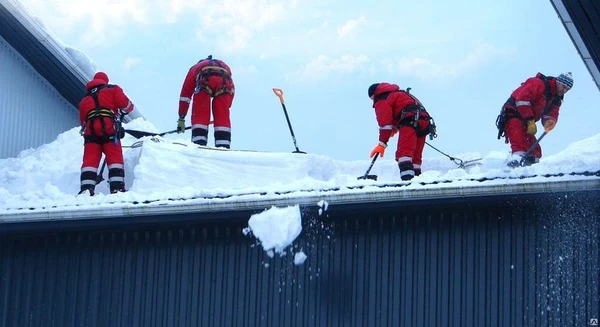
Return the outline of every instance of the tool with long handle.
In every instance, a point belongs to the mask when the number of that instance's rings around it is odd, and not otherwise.
[[[371,163],[368,168],[364,175],[362,176],[357,177],[357,179],[361,180],[362,179],[366,179],[373,180],[377,181],[378,176],[377,175],[369,174],[369,173],[373,166],[379,155],[379,153],[376,153],[371,162]]]
[[[548,133],[549,132],[544,131],[541,136],[537,139],[522,157],[519,163],[520,166],[524,166],[525,164],[525,158],[527,158],[534,150],[539,143]]]
[[[474,159],[465,161],[461,159],[454,157],[451,156],[443,152],[426,141],[425,144],[429,146],[434,149],[434,150],[447,157],[458,166],[458,168],[464,169],[481,164],[480,162],[483,158]]]
[[[173,130],[161,133],[155,133],[143,131],[126,129],[125,132],[138,139],[143,137],[150,136],[163,136],[168,134],[172,134],[178,132],[178,130]],[[186,130],[190,130],[192,126],[189,126],[184,129]],[[215,122],[211,121],[210,120],[209,124],[213,124]]]
[[[104,179],[103,177],[103,173],[106,166],[106,157],[103,161],[103,163],[100,170],[97,175],[96,180],[96,185],[100,184]]]
[[[154,133],[136,130],[132,130],[126,129],[125,132],[138,139],[147,136],[164,136],[164,135],[176,133],[179,130],[174,130],[166,132],[160,133]],[[191,129],[191,126],[185,128],[185,130],[187,130]]]
[[[284,101],[283,92],[281,89],[277,88],[273,88],[273,91],[275,95],[279,98],[281,104],[287,121],[288,126],[290,130],[294,145],[296,150],[292,153],[305,153],[307,152],[300,151],[297,145],[296,138],[294,134],[290,120],[287,111]]]

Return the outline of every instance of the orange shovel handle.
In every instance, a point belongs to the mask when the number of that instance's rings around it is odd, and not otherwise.
[[[283,92],[280,88],[273,88],[273,91],[274,93],[279,99],[282,104],[284,103]]]

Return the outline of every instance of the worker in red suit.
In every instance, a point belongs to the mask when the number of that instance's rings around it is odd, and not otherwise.
[[[179,116],[177,128],[178,133],[183,133],[185,129],[185,119],[191,101],[192,103],[191,125],[192,135],[191,141],[197,144],[206,146],[208,142],[208,134],[211,115],[211,103],[214,122],[214,131],[215,147],[230,148],[231,140],[231,133],[230,110],[233,102],[235,90],[230,67],[224,62],[209,55],[206,59],[201,60],[190,68],[185,78],[181,91],[179,102]]]
[[[422,154],[427,135],[431,133],[435,137],[435,126],[429,114],[418,99],[409,93],[410,89],[401,90],[397,84],[383,83],[375,83],[368,88],[368,96],[372,100],[379,128],[379,143],[370,154],[371,159],[376,153],[383,158],[388,140],[397,133],[399,134],[395,158],[398,163],[400,174],[402,180],[409,180],[421,174]]]
[[[95,188],[99,164],[103,153],[105,154],[108,171],[108,179],[111,193],[125,192],[125,178],[123,154],[120,140],[124,135],[124,131],[121,127],[121,120],[123,116],[134,110],[134,105],[118,85],[108,84],[110,78],[103,72],[98,72],[86,86],[87,94],[79,104],[79,113],[81,125],[80,133],[84,138],[84,151],[80,177],[81,187],[79,194],[89,193],[93,197]]]
[[[527,151],[535,144],[537,129],[536,122],[541,121],[546,133],[550,132],[555,126],[557,122],[560,108],[564,95],[573,87],[573,78],[569,71],[556,77],[546,76],[540,73],[533,77],[529,78],[513,91],[510,97],[503,106],[501,113],[498,117],[496,123],[499,130],[498,140],[504,135],[507,143],[511,145],[511,156],[508,162],[508,166],[513,168],[522,165],[527,166],[538,162],[542,155],[541,147],[538,143],[528,155]]]

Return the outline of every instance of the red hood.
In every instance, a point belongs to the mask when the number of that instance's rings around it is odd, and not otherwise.
[[[547,76],[539,72],[536,74],[536,78],[541,78],[541,79],[545,78],[549,79],[550,91],[552,94],[556,94],[556,77]]]
[[[86,90],[89,90],[100,85],[107,84],[104,80],[98,79],[94,79],[92,80],[86,84]]]
[[[374,95],[375,96],[379,95],[383,93],[397,91],[400,89],[398,85],[389,83],[380,83],[376,89]]]

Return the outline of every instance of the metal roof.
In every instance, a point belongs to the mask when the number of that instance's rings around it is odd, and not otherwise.
[[[200,222],[241,215],[248,216],[252,213],[259,212],[274,206],[280,207],[293,205],[314,206],[321,200],[342,208],[381,210],[391,207],[409,207],[430,206],[436,203],[461,203],[480,200],[495,201],[504,197],[555,193],[560,192],[585,191],[596,192],[600,191],[600,177],[595,175],[575,179],[555,177],[542,182],[536,181],[509,184],[502,180],[488,181],[474,186],[447,186],[433,185],[421,188],[408,188],[403,185],[393,185],[378,187],[368,187],[357,189],[341,189],[273,194],[262,194],[263,199],[248,201],[244,194],[228,196],[224,198],[174,199],[166,199],[144,202],[114,202],[91,207],[79,208],[75,206],[71,208],[25,208],[0,214],[0,224],[2,232],[20,229],[24,226],[42,229],[74,224],[78,226],[105,226],[115,224],[133,224],[148,222],[172,222],[176,219],[190,219]]]
[[[0,0],[0,35],[32,65],[34,69],[54,87],[77,110],[78,104],[85,95],[85,86],[92,76],[88,76],[69,55],[61,44],[39,23],[31,15],[18,1],[10,0]],[[143,116],[137,110],[127,117],[126,121]]]
[[[580,55],[587,67],[598,88],[600,89],[600,1],[590,0],[550,0]]]

